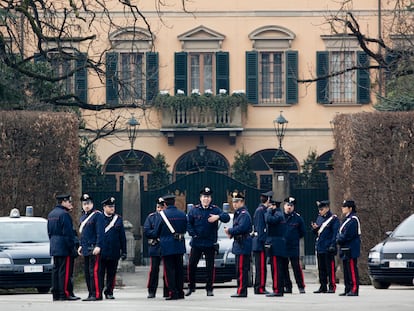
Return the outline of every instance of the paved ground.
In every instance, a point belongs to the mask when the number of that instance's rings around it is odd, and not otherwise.
[[[146,299],[147,291],[146,286],[148,267],[137,267],[135,272],[129,273],[119,273],[122,286],[117,287],[115,291],[116,300],[106,300],[95,302],[85,302],[81,301],[69,302],[52,302],[50,293],[43,295],[25,292],[14,294],[0,294],[0,309],[7,311],[27,310],[34,311],[42,311],[46,310],[61,311],[73,310],[80,311],[86,310],[113,311],[135,310],[156,311],[209,311],[216,310],[231,311],[244,310],[254,311],[275,309],[292,311],[307,310],[337,310],[356,311],[361,310],[386,311],[393,310],[404,311],[413,310],[414,302],[414,288],[393,286],[387,290],[377,290],[370,286],[360,286],[360,297],[338,297],[339,293],[343,291],[343,283],[338,286],[338,294],[315,294],[311,293],[319,287],[315,275],[316,270],[310,267],[305,271],[306,294],[298,294],[296,287],[293,294],[288,294],[283,297],[268,297],[253,294],[253,290],[249,288],[249,296],[245,298],[229,298],[235,291],[234,282],[223,285],[217,285],[214,291],[214,297],[207,297],[204,289],[200,288],[190,296],[183,300],[165,301],[162,297],[162,289],[159,288],[156,299]],[[76,294],[84,298],[87,294],[83,286],[77,286]],[[270,288],[270,281],[267,287]]]

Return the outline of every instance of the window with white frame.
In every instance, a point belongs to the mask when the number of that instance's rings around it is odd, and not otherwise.
[[[183,48],[181,52],[175,52],[175,93],[179,90],[183,91],[185,95],[189,95],[193,92],[218,94],[220,89],[224,89],[229,93],[229,53],[221,50],[221,45],[225,36],[217,32],[204,26],[199,26],[178,36]]]
[[[259,52],[260,63],[259,70],[259,75],[260,83],[259,83],[261,102],[264,103],[279,103],[283,101],[284,95],[283,89],[284,81],[283,77],[284,71],[283,52]]]
[[[215,65],[215,58],[213,53],[189,53],[189,73],[190,89],[194,90],[198,89],[201,94],[208,90],[212,91],[215,90],[215,85],[214,81],[215,77],[215,73],[213,69]]]
[[[297,84],[298,72],[298,52],[291,49],[291,44],[295,37],[293,32],[283,27],[274,25],[269,25],[257,29],[248,35],[254,49],[251,51],[246,51],[246,95],[249,101],[254,104],[275,105],[295,104],[298,100],[298,88]]]
[[[125,104],[130,104],[135,103],[142,100],[144,91],[143,60],[143,53],[119,53],[119,75],[120,79],[119,88],[120,100]]]
[[[137,104],[150,103],[158,92],[158,53],[151,51],[153,38],[147,30],[137,27],[130,27],[118,30],[109,36],[112,49],[106,53],[106,101],[111,104]]]
[[[317,102],[324,104],[364,104],[370,102],[370,86],[369,63],[369,58],[366,53],[360,51],[358,42],[344,33],[343,35],[326,36],[322,36],[326,47],[326,51],[318,51],[316,68],[317,74]]]

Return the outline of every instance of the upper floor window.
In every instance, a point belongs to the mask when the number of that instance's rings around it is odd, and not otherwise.
[[[108,103],[115,104],[142,104],[152,100],[154,96],[158,93],[158,53],[150,52],[151,48],[152,38],[149,33],[145,30],[137,28],[126,28],[109,35],[112,45],[112,50],[106,54],[106,99]]]
[[[61,54],[55,53],[50,53],[49,55],[50,59],[50,63],[52,68],[52,74],[57,77],[63,77],[64,75],[73,71],[75,66],[74,62],[75,61],[63,58]],[[64,79],[59,82],[65,93],[69,94],[73,94],[75,89],[75,78],[73,74]]]
[[[61,90],[63,94],[75,96],[78,101],[87,102],[87,71],[86,64],[87,56],[83,53],[75,53],[73,48],[69,48],[63,53],[54,52],[53,46],[48,48],[53,51],[45,53],[48,55],[41,54],[39,53],[34,55],[35,62],[43,62],[47,61],[49,63],[53,77],[60,78],[58,82],[61,86]]]
[[[187,96],[197,89],[200,93],[210,92],[217,95],[220,89],[224,89],[229,93],[229,54],[226,52],[221,52],[221,46],[224,36],[204,26],[200,26],[179,36],[178,39],[182,42],[183,52],[179,52],[175,53],[175,94],[178,90],[182,90]]]
[[[317,52],[317,78],[323,78],[317,81],[317,99],[318,103],[331,104],[339,104],[370,103],[370,83],[369,70],[362,67],[369,67],[369,58],[364,52],[358,51],[358,45],[356,40],[352,40],[347,36],[322,36],[326,47],[327,51],[323,51]],[[351,69],[359,67],[359,69]]]
[[[290,50],[291,42],[295,36],[292,32],[284,28],[277,26],[266,26],[256,30],[249,35],[255,50],[246,52],[246,95],[251,103],[260,104],[292,104],[297,102],[298,98],[297,76],[298,70],[298,52]]]

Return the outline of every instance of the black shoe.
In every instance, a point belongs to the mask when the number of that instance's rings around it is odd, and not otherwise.
[[[292,294],[292,289],[290,288],[286,288],[284,291],[284,293],[288,294]]]
[[[313,292],[314,293],[318,294],[319,293],[325,293],[328,291],[325,289],[319,288],[319,289]]]
[[[84,301],[97,301],[98,299],[94,297],[88,297],[84,299],[81,300]]]
[[[282,293],[270,293],[265,296],[267,297],[281,297],[285,295]]]
[[[344,293],[339,294],[339,296],[346,296],[348,294],[344,292]]]
[[[356,293],[352,292],[349,292],[345,295],[348,296],[358,296],[358,295],[357,291]]]
[[[233,298],[243,298],[247,297],[247,294],[234,294],[229,297]]]
[[[194,291],[195,293],[195,289],[192,288],[188,288],[187,293],[186,291],[185,296],[190,296]]]
[[[301,294],[305,294],[305,289],[303,288],[299,288],[299,293]]]
[[[213,291],[214,290],[207,290],[207,296],[214,296]]]
[[[259,295],[265,295],[271,293],[265,289],[266,290],[260,291],[261,290],[256,290],[255,289],[254,294]]]
[[[329,293],[335,293],[335,290],[334,289],[330,289],[326,292]]]
[[[53,301],[64,301],[67,299],[64,297],[53,297]]]
[[[165,300],[176,300],[180,299],[176,296],[168,296],[170,297],[166,297]]]
[[[105,294],[105,298],[108,299],[114,299],[116,298],[112,295],[114,294]]]
[[[65,298],[62,300],[75,301],[81,299],[80,297],[74,296],[70,296]]]
[[[155,298],[156,296],[156,294],[154,293],[148,293],[147,299],[148,298]],[[168,297],[167,295],[166,297]]]

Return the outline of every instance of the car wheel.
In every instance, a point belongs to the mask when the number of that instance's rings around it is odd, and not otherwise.
[[[50,288],[48,287],[38,287],[37,289],[38,293],[43,294],[44,294],[48,293]]]
[[[374,288],[379,289],[388,289],[390,285],[390,283],[386,282],[377,281],[373,280],[372,283],[374,287]]]

